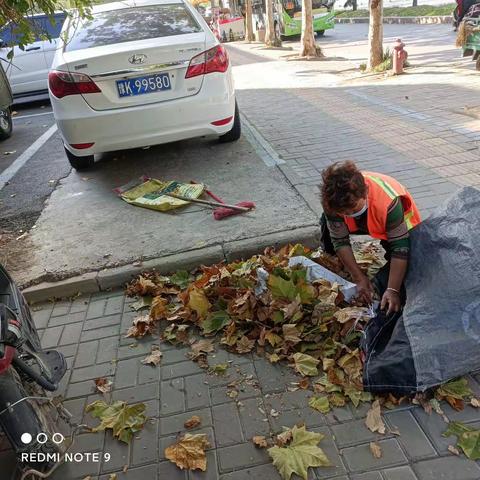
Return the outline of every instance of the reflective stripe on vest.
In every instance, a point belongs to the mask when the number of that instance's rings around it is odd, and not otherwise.
[[[393,200],[398,197],[402,197],[402,193],[397,192],[391,185],[384,180],[378,177],[371,175],[365,175],[365,177],[373,181],[382,188],[383,191]],[[414,226],[411,220],[414,215],[413,209],[404,211],[404,220],[407,226],[408,230],[412,229]]]
[[[411,220],[414,215],[414,213],[413,209],[408,212],[404,214],[404,220],[407,226],[408,230],[412,229],[414,226]]]
[[[365,175],[365,177],[370,179],[372,180],[379,185],[392,200],[401,195],[402,194],[397,193],[393,187],[387,183],[382,179],[378,177],[370,175]]]

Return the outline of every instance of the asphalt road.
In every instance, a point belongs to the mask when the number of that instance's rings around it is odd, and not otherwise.
[[[0,227],[18,233],[31,227],[43,209],[45,201],[55,188],[60,179],[68,175],[71,169],[65,158],[59,134],[55,133],[30,157],[26,163],[0,191]],[[47,101],[30,104],[14,105],[14,109],[17,113],[14,117],[13,133],[11,138],[1,143],[0,148],[0,173],[16,163],[26,151],[55,124],[50,105]]]
[[[17,233],[31,227],[42,211],[46,201],[57,186],[59,181],[70,174],[71,170],[64,153],[58,132],[50,132],[52,135],[30,156],[26,162],[3,188],[0,182],[0,227]],[[459,58],[459,51],[454,46],[455,36],[449,25],[385,25],[385,45],[392,43],[399,36],[405,41],[412,61],[435,62],[444,63],[453,61]],[[49,101],[15,106],[14,128],[12,137],[0,144],[0,175],[13,164],[54,125],[54,121]],[[324,48],[328,56],[336,56],[356,60],[364,59],[367,54],[367,42],[368,26],[364,24],[337,25],[335,29],[327,31],[324,37],[318,39],[318,43]],[[271,61],[265,57],[234,49],[229,49],[231,60],[234,66]],[[300,42],[298,38],[283,43],[287,46]],[[136,155],[144,156],[143,151],[137,151]]]

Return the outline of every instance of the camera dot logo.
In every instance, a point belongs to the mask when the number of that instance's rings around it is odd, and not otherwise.
[[[21,440],[24,444],[28,444],[31,443],[32,439],[33,439],[31,434],[29,433],[23,433],[21,436]]]
[[[52,435],[52,441],[56,444],[61,444],[65,439],[65,438],[61,433],[57,432]]]
[[[48,437],[46,433],[42,432],[37,435],[36,439],[38,443],[43,444],[47,443],[48,439]]]
[[[60,444],[66,439],[60,432],[54,432],[51,438],[52,442],[56,444]],[[40,444],[44,444],[48,442],[48,436],[45,432],[41,432],[36,435],[36,442]],[[21,435],[21,441],[25,444],[30,444],[33,439],[32,435],[26,432]]]

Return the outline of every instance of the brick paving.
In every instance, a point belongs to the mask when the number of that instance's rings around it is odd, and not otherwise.
[[[453,456],[447,449],[453,440],[440,436],[447,426],[437,414],[428,415],[420,408],[402,407],[384,414],[389,431],[398,429],[400,435],[371,433],[363,423],[369,406],[337,408],[325,416],[307,406],[310,392],[301,390],[292,392],[286,390],[298,378],[287,365],[273,365],[263,358],[255,355],[233,355],[216,345],[216,352],[209,355],[209,364],[229,362],[228,374],[224,376],[209,375],[185,356],[189,349],[159,342],[163,357],[160,367],[141,365],[142,359],[159,340],[153,337],[137,341],[123,336],[135,315],[130,306],[132,300],[124,297],[123,292],[117,291],[39,305],[34,308],[34,318],[44,342],[57,341],[59,350],[66,355],[70,368],[61,383],[60,393],[66,397],[65,405],[73,413],[75,421],[96,425],[98,421],[83,412],[87,404],[102,397],[94,392],[93,378],[105,375],[114,382],[112,398],[131,402],[145,402],[150,419],[142,432],[135,436],[130,449],[112,438],[109,433],[85,433],[78,437],[73,451],[81,452],[105,452],[111,455],[111,461],[100,463],[65,464],[53,476],[54,480],[79,480],[90,474],[93,480],[109,480],[110,473],[117,473],[119,480],[146,480],[155,479],[182,480],[219,479],[223,480],[280,479],[265,450],[256,449],[250,440],[252,436],[281,432],[282,427],[304,421],[308,428],[326,435],[321,445],[335,467],[311,469],[309,479],[362,480],[479,480],[480,468],[478,464],[463,457]],[[197,432],[208,434],[212,447],[208,452],[208,468],[206,473],[182,471],[165,459],[164,450],[184,430],[183,423],[193,415],[201,416],[202,423]],[[446,405],[444,410],[448,418],[480,425],[480,410],[467,406],[463,412],[455,412]],[[235,400],[227,396],[227,383],[244,378],[239,387],[239,396]],[[383,457],[375,460],[369,450],[369,443],[375,440],[381,444]],[[0,460],[4,466],[13,458],[5,446],[0,446]],[[480,393],[480,386],[475,378],[469,377],[472,388]],[[125,464],[129,466],[127,473],[121,473]]]
[[[262,88],[250,88],[248,73],[241,69],[238,75],[240,87],[237,92],[242,112],[294,173],[292,182],[304,197],[318,203],[318,187],[323,169],[332,162],[352,159],[363,169],[375,170],[396,177],[408,187],[417,201],[423,214],[428,215],[438,203],[461,186],[480,186],[480,116],[475,108],[480,88],[480,78],[443,68],[433,74],[421,71],[393,79],[351,80],[339,78],[335,85],[322,79],[322,68],[328,73],[329,63],[317,63],[315,80],[297,76],[305,64],[294,62],[286,67],[277,61],[261,64],[262,76],[271,80],[272,88],[268,88],[268,80],[263,80]],[[445,76],[444,84],[438,81],[439,74]]]

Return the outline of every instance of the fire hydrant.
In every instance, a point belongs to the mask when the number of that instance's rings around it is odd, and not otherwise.
[[[396,75],[402,74],[403,72],[404,63],[406,62],[408,55],[407,51],[403,49],[405,45],[401,40],[402,39],[397,39],[394,45],[393,50],[393,74]]]

